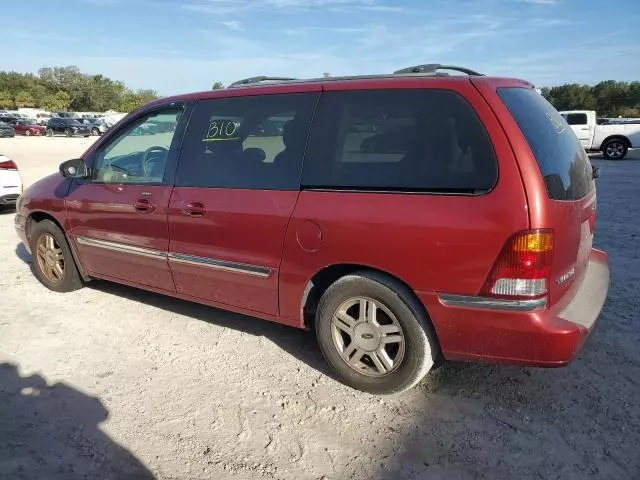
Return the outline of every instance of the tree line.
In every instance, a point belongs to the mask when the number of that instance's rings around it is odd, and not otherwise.
[[[123,82],[110,79],[102,75],[84,74],[75,66],[41,68],[37,74],[0,71],[0,108],[9,109],[24,107],[37,107],[50,111],[95,111],[99,112],[110,110],[129,112],[157,98],[157,92],[149,89],[130,90]],[[593,85],[568,84],[542,88],[542,95],[559,110],[596,110],[600,117],[640,117],[640,82],[621,82],[610,80]],[[221,82],[216,82],[212,85],[213,89],[225,88]]]
[[[101,75],[84,74],[75,66],[41,68],[37,74],[0,71],[0,108],[9,109],[24,107],[37,107],[49,111],[90,111],[103,112],[109,110],[129,112],[157,98],[157,92],[150,89],[131,90],[122,82],[113,80]]]
[[[607,80],[593,86],[576,84],[567,84],[559,86],[542,88],[542,95],[559,110],[595,110],[599,117],[612,118],[619,117],[640,118],[640,82],[622,82]]]

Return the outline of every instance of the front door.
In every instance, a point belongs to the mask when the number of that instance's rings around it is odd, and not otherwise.
[[[185,135],[169,207],[169,262],[178,292],[215,303],[273,315],[278,314],[278,276],[284,239],[289,221],[297,201],[302,160],[312,114],[319,94],[306,86],[307,92],[272,95],[204,100],[195,106]]]
[[[90,275],[126,282],[168,291],[175,291],[167,260],[168,243],[167,210],[171,193],[172,175],[180,138],[175,133],[183,112],[182,107],[168,106],[143,115],[124,125],[95,150],[87,161],[91,166],[91,179],[73,185],[67,199],[69,232],[79,254],[81,264]]]

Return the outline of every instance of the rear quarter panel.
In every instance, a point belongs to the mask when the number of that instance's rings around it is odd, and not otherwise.
[[[473,106],[488,132],[499,162],[499,178],[492,192],[479,196],[385,193],[362,193],[338,191],[301,191],[285,240],[280,280],[280,312],[283,317],[302,322],[302,304],[308,283],[316,273],[328,266],[339,264],[355,264],[383,271],[397,277],[417,292],[441,292],[473,295],[478,294],[495,260],[508,237],[516,231],[528,228],[529,223],[526,198],[513,152],[502,128],[491,108],[468,80],[451,80],[432,79],[425,81],[390,82],[376,88],[443,88],[456,90]],[[307,243],[315,243],[314,249],[309,249]],[[307,241],[312,233],[315,242]],[[338,82],[332,89],[341,89]],[[365,83],[360,88],[371,88]],[[352,82],[348,88],[357,88]]]

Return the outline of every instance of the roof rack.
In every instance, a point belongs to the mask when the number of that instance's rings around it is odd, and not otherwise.
[[[255,76],[257,77],[251,77],[239,80],[230,84],[227,88],[241,87],[242,86],[251,85],[266,82],[282,82],[298,80],[296,78],[282,77]]]
[[[483,74],[477,72],[466,68],[451,65],[431,64],[423,64],[400,69],[392,73],[397,74],[409,74],[413,73],[420,74],[437,74],[439,70],[451,70],[460,72],[464,73],[468,75],[479,76],[483,76]]]

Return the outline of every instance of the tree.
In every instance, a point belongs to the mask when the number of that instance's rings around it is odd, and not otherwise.
[[[124,112],[130,112],[158,98],[157,91],[146,89],[141,89],[136,91],[126,90],[123,95],[120,105],[120,109]]]
[[[54,94],[50,94],[45,97],[42,102],[41,107],[49,111],[62,111],[66,110],[69,106],[71,99],[70,95],[64,91],[60,91]]]
[[[213,83],[212,88],[214,90],[223,89],[225,88],[221,81],[217,81]]]
[[[4,90],[0,90],[0,108],[7,109],[9,109],[13,108],[14,104],[13,99],[11,95],[8,91]]]
[[[22,90],[17,93],[15,97],[15,102],[16,106],[21,107],[31,107],[35,106],[35,102],[33,96],[30,92]]]

